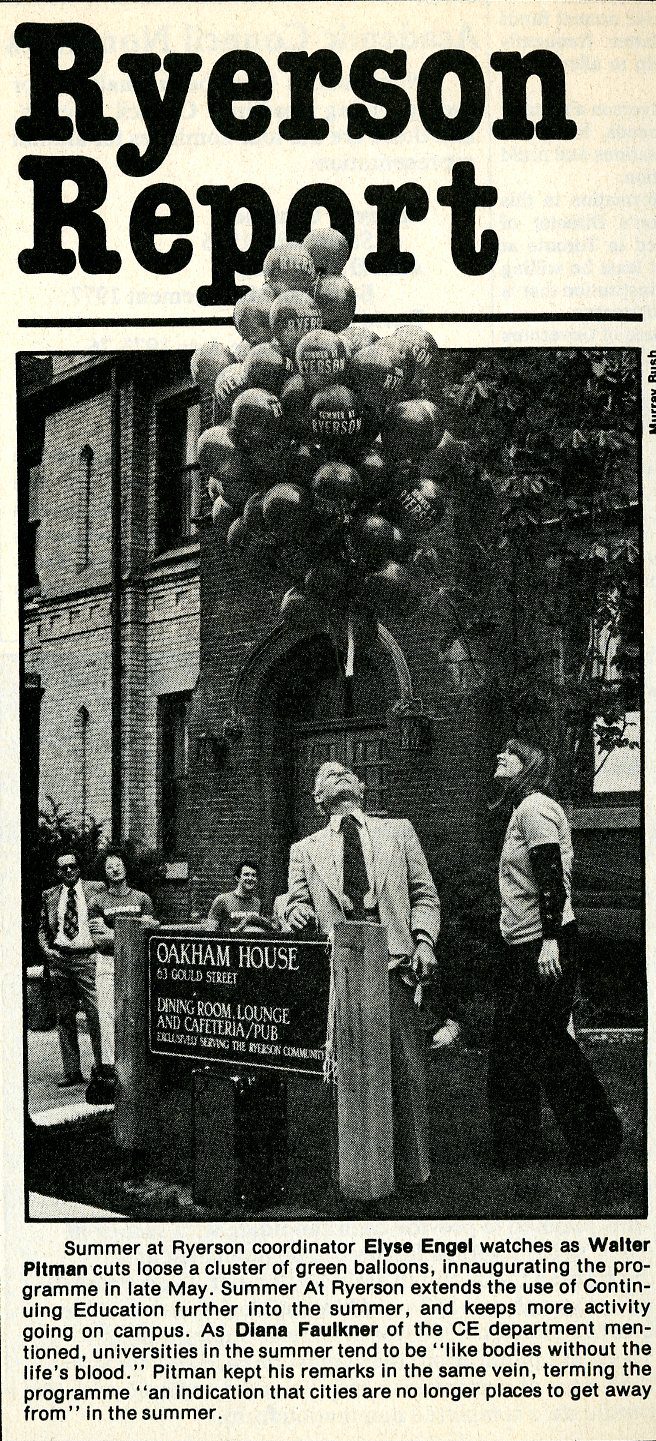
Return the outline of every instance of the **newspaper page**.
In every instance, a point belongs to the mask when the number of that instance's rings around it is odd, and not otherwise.
[[[647,1054],[651,815],[656,307],[654,303],[654,7],[626,0],[246,3],[89,3],[3,5],[2,387],[5,404],[2,501],[3,1309],[2,1414],[7,1441],[168,1438],[496,1437],[645,1441],[654,1434],[652,1255],[653,1073]]]

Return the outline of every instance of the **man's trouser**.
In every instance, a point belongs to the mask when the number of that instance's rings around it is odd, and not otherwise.
[[[395,1185],[397,1190],[424,1182],[429,1178],[431,1167],[426,1096],[425,1041],[421,1018],[413,999],[414,987],[406,985],[401,979],[396,969],[389,971],[390,1003],[391,1065]]]
[[[414,987],[408,986],[401,979],[396,968],[389,971],[389,987],[392,1107],[395,1190],[401,1191],[423,1183],[429,1178],[431,1169],[426,1089],[425,1052],[425,1036],[420,1014],[414,1003]],[[331,1159],[333,1175],[339,1177],[337,1092],[331,1086],[332,1134]]]
[[[115,1058],[115,968],[114,955],[98,954],[96,958],[96,998],[98,1007],[104,1062],[105,1066],[113,1066]]]
[[[63,952],[58,951],[51,961],[50,970],[54,989],[58,1032],[64,1073],[67,1078],[81,1071],[80,1053],[77,1026],[77,1011],[82,1008],[86,1016],[95,1066],[100,1071],[102,1064],[102,1044],[96,992],[96,951]]]

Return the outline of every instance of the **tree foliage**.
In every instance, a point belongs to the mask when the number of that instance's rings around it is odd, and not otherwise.
[[[449,556],[439,542],[427,548],[424,562],[435,574],[432,603],[441,624],[443,645],[458,635],[479,655],[484,648],[488,675],[497,693],[501,725],[540,737],[555,747],[562,761],[562,782],[571,794],[589,788],[590,774],[615,748],[636,745],[626,727],[626,710],[636,708],[640,682],[642,630],[638,468],[639,382],[636,352],[625,350],[526,350],[448,352],[443,385],[446,425],[457,443],[452,489],[457,541]]]
[[[49,795],[40,814],[34,858],[34,872],[31,878],[35,891],[39,893],[57,882],[56,862],[58,857],[68,851],[72,851],[79,857],[82,877],[87,878],[98,856],[102,837],[102,826],[89,816],[82,825],[74,819],[71,813],[66,811]]]
[[[47,797],[46,804],[40,812],[34,863],[33,883],[37,894],[57,881],[56,864],[57,857],[69,849],[78,855],[83,879],[105,880],[104,863],[109,844],[103,837],[103,827],[90,816],[81,825],[51,797]],[[119,847],[125,858],[128,881],[134,887],[145,891],[150,895],[162,879],[164,871],[164,862],[160,853],[129,836]]]

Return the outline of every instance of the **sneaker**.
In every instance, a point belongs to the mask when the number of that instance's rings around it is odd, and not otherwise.
[[[85,1094],[85,1099],[88,1105],[112,1105],[115,1099],[116,1083],[114,1075],[108,1075],[103,1066],[103,1073],[99,1073],[94,1066]]]

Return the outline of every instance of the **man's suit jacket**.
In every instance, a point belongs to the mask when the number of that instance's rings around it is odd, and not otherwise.
[[[438,895],[416,833],[408,820],[384,819],[367,816],[367,825],[372,843],[376,884],[376,896],[381,924],[386,928],[389,955],[410,957],[416,948],[412,934],[422,930],[435,942],[440,928],[440,905]],[[299,902],[313,907],[320,930],[329,933],[337,923],[348,918],[334,863],[332,831],[328,826],[291,846],[289,868],[287,913]]]
[[[43,892],[38,939],[40,947],[47,956],[52,949],[58,930],[58,908],[62,885],[59,883]],[[101,897],[106,895],[106,888],[103,882],[88,881],[82,880],[82,885],[88,911],[89,921],[102,915]]]

